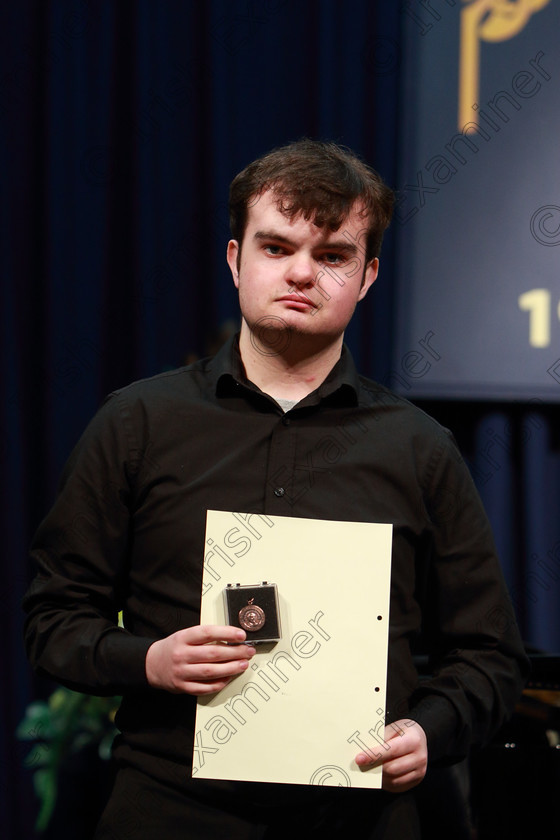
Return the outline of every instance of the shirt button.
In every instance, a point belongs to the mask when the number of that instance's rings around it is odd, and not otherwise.
[[[290,425],[290,419],[288,416],[284,415],[282,418],[282,421],[283,425],[287,426]]]
[[[285,493],[285,489],[283,487],[279,487],[274,490],[274,494],[278,497],[282,497]]]

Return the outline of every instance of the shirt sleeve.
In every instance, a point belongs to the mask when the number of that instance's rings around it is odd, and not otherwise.
[[[430,655],[430,677],[422,681],[412,698],[410,717],[423,727],[427,735],[430,760],[452,762],[464,758],[471,748],[485,745],[511,715],[522,691],[529,667],[497,555],[489,522],[469,472],[451,436],[448,432],[432,459],[424,490],[426,505],[431,524],[431,551],[424,587],[424,619],[426,642]]]
[[[135,476],[143,451],[132,438],[124,401],[117,395],[112,395],[89,425],[67,463],[54,506],[40,526],[32,543],[31,554],[37,572],[24,598],[26,650],[31,663],[39,674],[50,677],[72,689],[100,695],[120,694],[128,689],[146,687],[145,659],[148,648],[154,640],[139,637],[118,626],[118,615],[125,593],[131,523],[131,504]]]

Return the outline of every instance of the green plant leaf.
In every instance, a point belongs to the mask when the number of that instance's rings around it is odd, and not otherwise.
[[[57,792],[57,781],[56,772],[52,769],[38,769],[34,775],[34,789],[41,803],[35,826],[36,829],[39,833],[45,830],[49,822],[55,807]]]
[[[41,701],[37,701],[30,704],[27,708],[23,719],[18,726],[16,730],[16,736],[21,740],[40,740],[47,739],[52,736],[52,719],[47,703]]]
[[[44,767],[50,764],[53,758],[52,749],[49,744],[41,743],[37,743],[26,757],[24,761],[24,766],[28,769]]]
[[[120,696],[106,697],[90,696],[62,687],[52,693],[47,702],[37,701],[30,703],[22,720],[15,731],[19,740],[36,742],[24,761],[24,766],[33,771],[33,780],[36,793],[40,801],[40,810],[36,825],[37,831],[45,831],[55,806],[59,771],[67,756],[77,752],[92,744],[97,744],[101,758],[110,758],[112,742],[117,732],[114,722],[116,712],[121,700]]]

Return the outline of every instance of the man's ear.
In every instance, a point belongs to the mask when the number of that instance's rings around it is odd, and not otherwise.
[[[366,264],[364,275],[358,298],[358,300],[362,300],[364,298],[368,291],[375,281],[378,275],[379,265],[379,258],[374,258]]]
[[[239,244],[237,240],[229,240],[227,247],[227,260],[236,288],[239,288],[239,270],[238,265],[240,253]]]

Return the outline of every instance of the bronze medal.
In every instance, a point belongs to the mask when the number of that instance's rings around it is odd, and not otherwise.
[[[255,632],[259,630],[264,626],[266,617],[264,610],[260,607],[253,604],[254,598],[251,598],[248,602],[248,604],[240,610],[238,615],[240,626],[246,631],[251,632]]]

